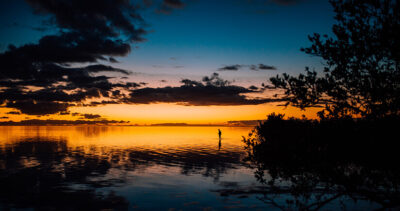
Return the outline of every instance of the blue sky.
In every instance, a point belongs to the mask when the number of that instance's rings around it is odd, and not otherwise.
[[[149,28],[155,30],[146,36],[147,42],[139,44],[139,48],[122,61],[130,66],[142,68],[152,67],[152,65],[167,66],[160,71],[182,72],[182,74],[207,74],[225,65],[242,64],[253,64],[264,63],[270,65],[277,66],[279,71],[292,72],[302,72],[305,65],[319,65],[318,60],[302,53],[299,49],[310,45],[306,35],[314,32],[323,33],[329,33],[333,20],[333,13],[330,4],[326,1],[308,1],[286,6],[265,3],[265,1],[258,1],[252,2],[236,1],[189,1],[185,8],[175,11],[169,15],[156,14],[151,10],[144,13],[145,20],[150,24]],[[171,70],[173,66],[185,66],[177,71]]]
[[[262,78],[266,81],[269,76],[284,72],[299,73],[303,71],[305,66],[320,67],[320,60],[303,53],[299,49],[310,45],[306,35],[314,33],[330,33],[331,27],[334,22],[332,8],[328,1],[306,0],[286,5],[264,0],[226,0],[210,1],[190,0],[185,2],[185,7],[173,11],[169,14],[162,14],[155,12],[154,6],[140,11],[147,25],[146,27],[149,32],[145,37],[147,41],[135,44],[136,48],[126,57],[117,59],[122,62],[116,65],[135,72],[143,73],[144,77],[139,79],[146,80],[146,75],[154,80],[174,77],[178,80],[183,77],[208,75],[225,65],[243,64],[248,65],[261,63],[278,67],[277,71],[257,72],[245,70],[233,72],[223,72],[222,75],[229,79],[252,78]],[[3,52],[8,44],[21,45],[25,43],[36,42],[42,35],[56,33],[55,29],[39,31],[32,28],[37,27],[48,27],[42,24],[46,17],[35,15],[29,5],[22,0],[18,0],[8,3],[2,2],[0,43],[0,48]]]

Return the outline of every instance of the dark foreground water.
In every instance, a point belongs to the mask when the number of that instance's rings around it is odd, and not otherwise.
[[[293,193],[271,190],[260,184],[255,175],[255,169],[242,160],[246,155],[241,137],[247,135],[251,128],[221,128],[223,140],[219,141],[217,127],[127,127],[73,126],[9,127],[0,127],[0,210],[24,209],[37,210],[268,210],[276,210],[287,209],[287,205],[292,203]],[[360,200],[355,201],[345,195],[331,199],[323,206],[323,210],[335,210],[345,207],[350,210],[362,210],[375,208],[376,204]],[[309,203],[313,204],[313,197],[308,197]],[[326,197],[334,195],[334,193],[327,193]],[[282,181],[282,187],[289,184]]]

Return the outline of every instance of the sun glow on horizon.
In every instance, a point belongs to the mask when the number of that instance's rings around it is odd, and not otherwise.
[[[316,112],[320,109],[308,109],[305,111],[292,107],[286,107],[269,104],[253,105],[231,106],[187,106],[163,103],[153,104],[129,105],[125,104],[109,105],[93,107],[73,107],[69,109],[70,113],[77,113],[98,114],[102,116],[98,119],[104,119],[122,121],[128,121],[132,124],[146,125],[147,124],[170,123],[206,124],[223,124],[229,121],[258,120],[265,119],[267,115],[273,112],[285,114],[286,117],[302,117],[303,114],[308,118],[316,118]],[[29,119],[34,119],[73,120],[83,119],[75,116],[54,114],[50,115],[38,116],[21,114],[15,115],[6,115],[11,109],[2,108],[0,111],[3,116],[8,116],[8,119],[4,118],[3,121],[19,121]]]
[[[309,109],[305,111],[291,107],[285,107],[268,104],[256,105],[230,106],[186,106],[173,104],[162,103],[158,104],[130,105],[123,104],[92,107],[75,107],[70,109],[71,113],[76,112],[82,113],[99,114],[104,118],[112,120],[117,120],[130,121],[131,124],[146,124],[169,123],[207,124],[222,124],[228,121],[239,120],[260,120],[265,119],[268,114],[273,112],[278,113],[282,113],[286,115],[286,117],[300,117],[304,115],[309,118],[316,118],[315,114],[318,109]],[[63,119],[63,116],[57,115],[50,115],[56,119]]]

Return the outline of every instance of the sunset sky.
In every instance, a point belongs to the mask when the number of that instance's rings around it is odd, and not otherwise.
[[[98,2],[94,0],[83,1],[75,0],[16,0],[0,2],[0,62],[2,66],[0,72],[0,121],[20,121],[30,119],[80,120],[95,121],[120,120],[135,124],[171,123],[182,122],[196,124],[217,124],[235,120],[253,120],[264,119],[266,115],[272,112],[284,113],[288,116],[306,116],[314,118],[316,109],[311,109],[304,112],[294,108],[280,106],[284,103],[275,96],[276,90],[263,88],[262,84],[269,85],[269,77],[284,73],[299,75],[308,66],[320,72],[322,65],[321,60],[301,52],[299,48],[311,46],[306,36],[315,33],[330,34],[334,13],[329,1],[311,0],[219,0],[214,1],[192,0],[136,0],[132,1],[120,0]]]

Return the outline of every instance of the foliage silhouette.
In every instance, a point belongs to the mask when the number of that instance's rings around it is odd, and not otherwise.
[[[317,72],[306,67],[306,73],[296,77],[285,74],[269,79],[275,87],[283,90],[283,98],[287,99],[286,106],[291,105],[303,109],[314,106],[326,106],[318,114],[321,121],[290,118],[286,120],[282,114],[271,114],[266,121],[262,123],[244,140],[248,154],[247,159],[256,166],[255,176],[263,184],[267,185],[269,191],[262,200],[279,208],[286,209],[293,206],[301,210],[318,210],[334,201],[347,199],[371,201],[379,209],[400,208],[400,168],[392,163],[398,159],[399,142],[392,138],[398,136],[397,131],[400,120],[400,42],[400,2],[391,0],[330,0],[336,14],[335,18],[337,22],[333,27],[333,36],[315,34],[309,37],[312,47],[300,49],[310,55],[321,57],[324,61],[323,75],[319,76]],[[276,197],[270,197],[274,193],[291,195],[292,199],[286,201],[286,207],[276,202]]]
[[[335,38],[327,35],[314,34],[308,38],[312,43],[311,47],[300,49],[307,54],[320,57],[325,61],[324,76],[319,76],[316,71],[306,67],[305,74],[301,74],[297,77],[286,74],[270,78],[270,80],[275,87],[284,90],[284,98],[288,98],[287,105],[292,105],[303,109],[307,107],[325,105],[325,109],[318,114],[322,118],[338,118],[352,116],[358,116],[372,118],[376,118],[400,114],[400,2],[396,0],[330,0],[336,14],[335,19],[337,23],[332,27]]]
[[[266,185],[264,189],[262,200],[284,210],[295,207],[300,210],[317,210],[337,200],[343,200],[349,198],[355,201],[360,200],[371,202],[378,208],[385,209],[392,208],[396,209],[400,208],[400,167],[392,162],[400,159],[398,151],[400,144],[393,137],[397,137],[396,130],[400,122],[400,118],[393,117],[376,120],[362,119],[311,120],[305,119],[283,119],[284,115],[272,113],[264,123],[260,123],[244,141],[246,145],[247,155],[246,160],[251,162],[256,167],[255,176],[260,183]],[[277,195],[284,195],[293,197],[282,203],[276,203]]]

